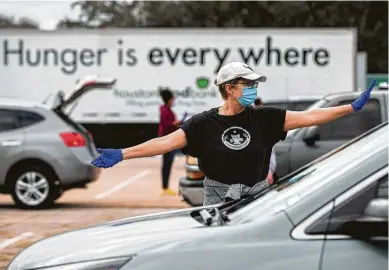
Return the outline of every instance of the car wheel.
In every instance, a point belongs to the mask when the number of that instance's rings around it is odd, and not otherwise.
[[[11,175],[12,191],[11,193],[14,201],[17,207],[25,209],[37,209],[46,208],[52,206],[55,200],[58,196],[56,189],[53,184],[57,176],[51,171],[38,165],[23,168],[19,168]]]

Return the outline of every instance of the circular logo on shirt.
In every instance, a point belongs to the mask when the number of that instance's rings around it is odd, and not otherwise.
[[[250,136],[249,132],[244,129],[240,127],[230,127],[223,132],[222,137],[222,142],[229,148],[235,150],[240,150],[246,147],[250,142],[251,137]]]

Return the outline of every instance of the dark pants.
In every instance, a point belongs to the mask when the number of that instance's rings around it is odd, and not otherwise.
[[[162,184],[163,188],[168,188],[169,180],[170,173],[172,164],[175,156],[176,151],[173,151],[163,154],[162,174]]]

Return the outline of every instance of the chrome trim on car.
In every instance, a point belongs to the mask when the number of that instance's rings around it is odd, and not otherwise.
[[[199,165],[194,165],[184,164],[184,167],[187,171],[192,172],[200,172],[200,170],[198,166]]]
[[[353,187],[348,190],[320,209],[306,219],[294,228],[291,233],[292,238],[296,240],[322,240],[326,239],[330,240],[341,239],[349,239],[352,237],[345,235],[331,235],[325,236],[324,234],[310,235],[305,233],[306,229],[316,221],[324,216],[330,212],[333,208],[338,206],[354,195],[361,191],[368,186],[381,178],[388,173],[388,164],[387,166],[375,173]]]

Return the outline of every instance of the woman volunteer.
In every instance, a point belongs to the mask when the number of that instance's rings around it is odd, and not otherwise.
[[[175,98],[172,91],[166,88],[160,90],[160,95],[164,103],[160,108],[160,121],[158,129],[158,136],[162,137],[174,132],[178,129],[178,126],[182,124],[185,120],[187,113],[185,112],[182,120],[177,120],[175,115],[171,108],[174,104]],[[172,150],[163,154],[162,167],[162,187],[163,189],[161,195],[176,195],[176,192],[168,187],[169,185],[169,180],[172,163],[173,163],[176,150]]]
[[[304,127],[323,124],[359,110],[368,102],[375,80],[352,104],[297,112],[271,107],[255,108],[251,105],[257,97],[257,87],[259,82],[266,82],[266,77],[255,73],[248,65],[238,62],[233,62],[225,65],[218,72],[215,83],[218,87],[224,102],[223,106],[211,109],[195,115],[181,125],[178,130],[166,136],[153,139],[133,147],[122,149],[99,149],[100,156],[91,162],[95,166],[105,168],[111,167],[124,159],[132,159],[160,155],[176,149],[184,148],[183,151],[198,158],[200,168],[206,176],[204,183],[204,205],[216,204],[231,199],[238,199],[242,196],[253,194],[268,186],[267,176],[272,148],[279,141],[285,139],[288,130]]]

